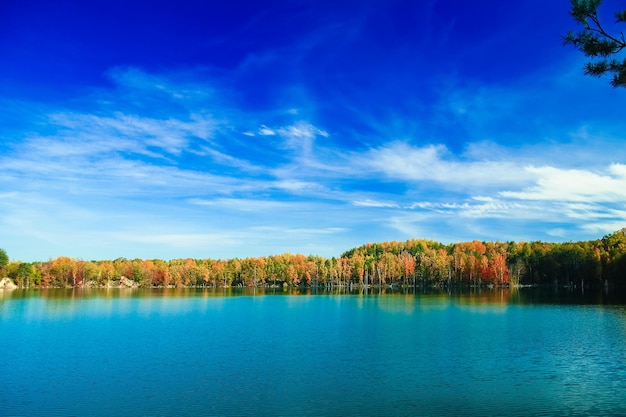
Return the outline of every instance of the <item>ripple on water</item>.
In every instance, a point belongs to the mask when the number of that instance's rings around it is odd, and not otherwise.
[[[66,311],[62,300],[55,300],[51,316],[45,302],[35,298],[4,301],[0,326],[0,343],[6,355],[0,366],[4,389],[0,390],[0,415],[57,416],[79,415],[102,416],[282,416],[429,416],[626,415],[626,315],[623,309],[598,306],[528,305],[494,306],[486,302],[478,308],[461,308],[452,300],[420,300],[398,296],[381,301],[380,297],[269,296],[265,297],[97,299],[72,300]]]

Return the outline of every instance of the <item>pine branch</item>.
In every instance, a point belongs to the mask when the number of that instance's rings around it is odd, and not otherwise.
[[[584,74],[594,76],[601,76],[607,73],[612,73],[613,77],[610,82],[613,87],[620,86],[626,87],[626,60],[619,62],[615,59],[610,59],[626,49],[626,39],[623,32],[613,35],[607,32],[601,23],[597,12],[602,0],[571,0],[572,8],[570,14],[582,27],[582,31],[575,33],[570,31],[563,38],[564,44],[572,45],[586,56],[593,58],[602,58],[595,62],[588,62],[584,67]],[[626,10],[615,13],[617,23],[626,22]]]

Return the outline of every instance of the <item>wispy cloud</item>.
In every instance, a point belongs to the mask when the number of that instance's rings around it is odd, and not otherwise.
[[[366,199],[364,200],[357,200],[352,203],[356,206],[365,207],[388,208],[399,208],[398,204],[389,202],[372,200],[373,199]]]
[[[621,164],[614,164],[609,166],[604,175],[584,170],[563,169],[547,166],[526,168],[527,171],[537,176],[536,184],[521,191],[503,191],[501,195],[510,198],[526,200],[547,200],[585,202],[626,202],[626,166]]]
[[[0,226],[5,230],[3,238],[18,242],[36,241],[49,246],[46,255],[84,255],[68,253],[74,240],[84,242],[85,257],[125,256],[154,257],[226,257],[294,251],[334,255],[366,241],[424,237],[446,241],[477,238],[500,239],[594,236],[626,225],[626,173],[617,125],[601,129],[589,121],[549,132],[561,140],[537,140],[508,146],[493,139],[467,140],[462,147],[452,146],[409,125],[397,125],[386,131],[384,122],[364,115],[361,123],[373,122],[377,138],[369,138],[320,123],[314,115],[283,110],[257,112],[228,101],[212,80],[194,81],[192,76],[156,75],[129,68],[112,71],[113,89],[93,91],[74,107],[40,106],[38,117],[16,111],[28,126],[4,134],[13,136],[0,157]],[[463,93],[447,104],[463,117],[475,118],[465,127],[485,130],[494,97],[507,95],[483,90],[483,96],[464,102]],[[501,115],[505,119],[520,106],[515,97]],[[396,133],[408,127],[406,136]],[[607,153],[602,144],[616,151]]]
[[[527,182],[533,176],[534,172],[521,170],[517,162],[504,160],[464,160],[450,153],[444,145],[430,145],[422,147],[415,147],[403,142],[393,142],[371,150],[364,157],[362,162],[372,169],[394,179],[413,181],[433,181],[439,183],[445,183],[449,188],[467,187],[502,186],[506,184],[518,184]]]

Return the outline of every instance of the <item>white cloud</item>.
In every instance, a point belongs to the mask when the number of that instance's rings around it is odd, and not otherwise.
[[[377,138],[342,137],[348,129],[332,129],[333,135],[300,112],[268,111],[258,114],[219,103],[210,87],[204,93],[197,85],[126,69],[112,76],[119,83],[113,91],[98,92],[84,100],[93,111],[51,108],[41,112],[38,124],[19,132],[0,159],[2,239],[10,241],[21,239],[13,229],[31,239],[58,249],[71,248],[74,241],[84,243],[85,248],[110,248],[109,254],[123,247],[134,251],[117,256],[211,256],[226,253],[222,246],[243,248],[237,256],[293,250],[295,244],[335,255],[350,247],[342,244],[399,238],[422,237],[451,241],[468,238],[560,236],[559,230],[595,235],[626,226],[626,167],[618,138],[606,139],[615,152],[603,150],[603,137],[596,137],[591,156],[585,143],[595,130],[588,128],[584,137],[564,145],[557,142],[509,146],[490,141],[468,143],[458,152],[433,139],[421,142],[417,136],[398,142],[385,127],[382,121],[376,125]],[[482,99],[465,107],[489,109],[491,105]],[[345,145],[359,141],[359,147]],[[377,145],[366,148],[369,140]],[[407,121],[401,128],[414,125]]]
[[[450,217],[469,220],[474,219],[500,219],[523,220],[532,220],[547,219],[551,216],[556,216],[555,211],[562,211],[549,208],[544,205],[535,203],[508,201],[504,199],[499,199],[482,197],[468,199],[455,202],[416,202],[408,205],[406,208],[411,211],[416,211],[424,213],[434,213],[441,216]]]
[[[562,169],[550,166],[536,167],[527,167],[525,170],[537,177],[536,184],[521,191],[504,191],[500,193],[503,197],[524,200],[541,200],[583,202],[626,202],[626,179],[624,165],[614,164],[609,167],[603,175],[585,170],[573,169]]]
[[[210,156],[213,160],[219,164],[232,167],[238,168],[244,171],[249,172],[257,172],[262,170],[262,167],[257,166],[243,159],[235,157],[226,153],[207,147],[203,146],[198,150],[188,150],[188,152],[198,155],[203,156]]]
[[[307,122],[299,121],[294,124],[277,129],[277,134],[281,136],[284,140],[283,146],[296,152],[296,154],[301,155],[304,157],[310,157],[312,152],[316,136],[328,137],[328,133],[318,128]]]
[[[272,136],[276,135],[276,132],[272,129],[271,129],[264,125],[263,125],[259,128],[258,132],[260,135],[265,136]]]
[[[370,199],[367,199],[363,200],[356,200],[352,202],[356,206],[365,207],[388,208],[399,208],[398,204],[389,202],[379,201],[374,200]]]
[[[325,187],[324,187],[318,183],[308,181],[304,181],[293,179],[280,179],[272,183],[275,188],[292,192],[300,193],[307,191],[316,191],[316,193],[325,190]]]
[[[345,231],[347,229],[340,227],[309,228],[299,228],[275,227],[272,226],[268,227],[254,227],[249,229],[256,232],[260,232],[266,234],[270,232],[279,235],[289,234],[292,235],[297,235],[303,237],[314,235],[323,235],[340,233]]]
[[[158,148],[168,153],[177,155],[187,147],[192,138],[210,139],[216,124],[209,118],[195,115],[189,120],[163,119],[157,119],[149,117],[142,117],[116,112],[110,116],[97,116],[90,114],[86,114],[66,112],[51,114],[50,119],[50,125],[58,128],[59,132],[51,137],[53,141],[71,145],[73,153],[89,152],[98,149],[102,151],[127,151],[150,155],[155,155],[148,148]],[[78,145],[86,143],[92,148]]]
[[[251,213],[271,212],[293,210],[304,210],[308,208],[306,203],[300,202],[290,202],[271,200],[252,199],[242,198],[226,198],[204,199],[197,198],[188,200],[188,202],[194,205],[203,206],[218,207],[234,211],[253,212]]]
[[[547,231],[547,233],[548,235],[561,238],[566,236],[567,235],[567,231],[565,229],[561,228],[554,228],[556,229],[551,229]]]
[[[595,222],[588,224],[582,224],[581,228],[590,234],[598,236],[598,235],[611,233],[626,227],[626,215],[624,215],[619,219],[614,221],[602,222]]]
[[[626,178],[626,164],[611,164],[610,168],[609,166],[609,171],[616,176],[621,177],[622,177],[622,179]]]
[[[526,182],[531,176],[532,172],[524,171],[514,162],[505,160],[493,161],[486,160],[478,161],[455,158],[443,145],[430,145],[422,147],[414,147],[402,142],[394,142],[371,150],[361,159],[361,163],[393,179],[413,181],[432,181],[445,184],[452,188],[464,187],[479,188],[485,186],[502,186],[508,184],[518,184]]]

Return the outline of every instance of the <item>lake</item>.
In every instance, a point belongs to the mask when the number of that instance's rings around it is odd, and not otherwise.
[[[471,293],[400,294],[306,294],[277,290],[195,289],[173,290],[64,290],[0,291],[0,416],[439,416],[443,415],[556,416],[626,415],[626,305],[618,298],[602,293],[550,292],[534,289],[495,289]]]

